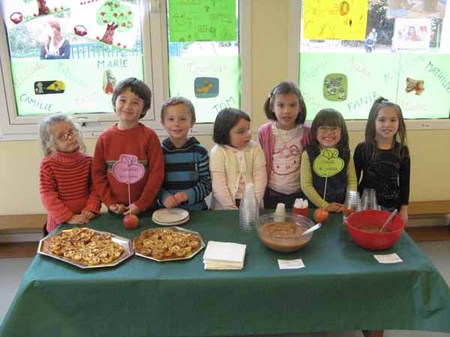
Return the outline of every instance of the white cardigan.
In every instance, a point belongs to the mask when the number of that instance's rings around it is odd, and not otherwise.
[[[229,146],[216,144],[212,149],[210,155],[210,168],[212,183],[212,209],[218,210],[221,209],[237,209],[235,202],[235,195],[238,189],[242,175],[244,175],[245,180],[253,182],[260,207],[263,207],[263,198],[267,182],[267,177],[265,167],[266,163],[264,154],[259,144],[251,140],[246,148],[241,151]],[[238,156],[239,152],[243,155]]]

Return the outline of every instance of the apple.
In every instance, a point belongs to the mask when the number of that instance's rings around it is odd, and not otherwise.
[[[16,24],[20,23],[23,19],[23,14],[19,12],[13,12],[10,17],[11,21]]]
[[[320,208],[319,208],[315,210],[313,214],[314,221],[317,223],[321,223],[325,222],[328,218],[329,216],[329,212],[324,209]]]
[[[74,27],[74,31],[76,35],[83,36],[85,36],[87,33],[87,28],[82,25],[78,25]]]
[[[126,229],[135,229],[138,227],[139,223],[139,219],[136,215],[132,214],[128,214],[124,216],[123,220],[123,224]]]

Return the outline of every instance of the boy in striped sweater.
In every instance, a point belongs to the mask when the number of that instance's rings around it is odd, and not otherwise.
[[[163,102],[161,109],[161,123],[170,136],[162,142],[162,147],[165,164],[165,177],[162,188],[159,194],[159,204],[164,207],[168,208],[179,207],[190,211],[207,210],[207,205],[204,199],[211,193],[211,182],[209,170],[209,158],[207,149],[198,142],[195,137],[188,138],[189,131],[193,126],[196,120],[195,113],[195,109],[191,101],[183,97],[173,97]]]

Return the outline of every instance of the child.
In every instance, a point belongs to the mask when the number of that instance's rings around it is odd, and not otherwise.
[[[301,155],[304,149],[310,142],[311,137],[310,132],[310,128],[303,124],[306,117],[306,106],[302,95],[298,87],[293,82],[281,82],[273,88],[264,104],[264,110],[268,119],[272,121],[261,126],[258,132],[259,142],[264,152],[266,160],[266,172],[268,185],[264,196],[264,203],[266,208],[276,208],[277,203],[284,203],[287,208],[291,208],[296,198],[303,197],[300,187],[300,167]]]
[[[355,161],[356,173],[359,184],[358,189],[361,193],[366,188],[372,188],[376,190],[377,201],[382,208],[389,210],[398,209],[401,217],[407,222],[408,218],[408,211],[410,180],[410,157],[408,148],[406,144],[406,129],[401,108],[396,104],[390,102],[382,97],[379,97],[374,103],[370,111],[365,132],[365,141],[357,145],[354,155]]]
[[[249,116],[238,109],[227,108],[220,111],[216,118],[214,125],[213,139],[216,144],[211,151],[210,169],[211,173],[213,194],[212,203],[212,209],[238,209],[245,187],[246,182],[253,182],[259,204],[262,209],[263,203],[263,197],[266,186],[265,160],[263,151],[256,142],[251,141],[250,122]]]
[[[330,212],[341,212],[344,207],[345,198],[347,189],[356,191],[357,185],[354,163],[351,156],[349,146],[349,137],[344,118],[339,112],[333,109],[322,109],[315,117],[312,123],[311,130],[312,139],[311,144],[307,146],[305,151],[302,155],[301,170],[301,184],[302,190],[307,198],[318,208],[322,208]]]
[[[43,234],[53,231],[60,223],[79,224],[86,224],[100,212],[100,201],[92,185],[91,178],[91,171],[92,157],[84,153],[85,149],[81,133],[71,118],[61,112],[47,117],[40,123],[40,133],[41,143],[45,157],[41,160],[40,169],[40,193],[43,204],[48,213],[46,226]]]
[[[204,199],[211,193],[211,180],[209,170],[209,160],[208,151],[199,143],[195,137],[188,138],[188,132],[193,126],[196,119],[194,106],[191,101],[183,97],[174,97],[163,102],[161,109],[161,123],[168,133],[170,137],[163,141],[162,146],[165,164],[165,177],[160,194],[159,203],[167,208],[180,207],[191,211],[206,210],[207,206]]]
[[[164,177],[164,162],[161,148],[158,137],[154,131],[138,121],[145,116],[150,107],[151,101],[151,91],[145,83],[135,78],[128,78],[118,83],[114,89],[112,100],[114,108],[119,120],[117,124],[103,132],[97,140],[93,163],[93,181],[98,194],[109,210],[117,214],[125,213],[137,214],[150,208],[155,208],[156,197]],[[129,192],[131,197],[129,203]]]

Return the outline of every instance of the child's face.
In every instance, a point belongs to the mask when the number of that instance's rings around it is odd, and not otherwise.
[[[184,145],[188,139],[188,135],[189,131],[193,126],[191,114],[188,108],[183,104],[176,104],[178,105],[169,106],[165,109],[163,118],[161,122],[165,129],[166,129],[173,144],[178,147]]]
[[[251,139],[250,124],[247,120],[241,118],[238,122],[230,131],[230,145],[240,150],[242,150],[247,146]]]
[[[317,140],[321,147],[324,148],[329,148],[336,147],[339,142],[340,142],[341,138],[341,128],[337,126],[328,126],[322,125],[317,128]]]
[[[378,141],[383,140],[392,141],[396,134],[398,130],[399,126],[399,121],[397,113],[394,107],[382,107],[379,111],[375,121],[376,140]]]
[[[72,153],[79,150],[79,137],[78,130],[71,124],[67,122],[59,122],[52,127],[51,131],[53,134],[55,141],[55,146],[57,151],[65,153]]]
[[[298,115],[300,110],[299,99],[295,93],[290,93],[288,94],[282,94],[276,95],[274,101],[273,106],[273,110],[277,119],[277,126],[281,129],[288,130],[294,128],[296,125],[296,119]]]
[[[116,113],[119,119],[119,126],[126,128],[130,128],[135,126],[138,124],[141,114],[143,110],[144,102],[139,96],[133,93],[130,89],[127,89],[118,96],[115,103],[115,107]]]

